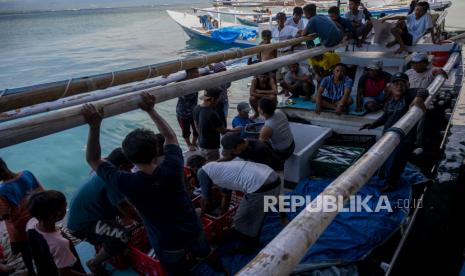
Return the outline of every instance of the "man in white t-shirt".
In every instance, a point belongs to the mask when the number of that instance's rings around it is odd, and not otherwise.
[[[396,23],[396,27],[391,30],[391,32],[396,39],[385,46],[391,47],[398,43],[401,47],[395,53],[401,53],[406,51],[406,46],[416,45],[421,38],[428,32],[432,33],[431,34],[432,42],[436,42],[434,34],[433,24],[431,14],[427,11],[429,11],[429,6],[428,2],[422,1],[416,5],[414,13],[410,14],[407,16],[398,16],[390,17],[387,19],[383,19],[382,22],[385,22],[387,20],[400,20]]]
[[[409,78],[410,88],[427,88],[434,80],[435,76],[440,75],[444,75],[447,79],[447,73],[443,69],[431,67],[430,68],[427,54],[423,53],[414,53],[411,60],[411,66],[413,67],[405,72]]]
[[[305,26],[304,22],[302,18],[303,14],[303,9],[300,7],[295,7],[293,11],[293,17],[288,18],[285,22],[286,27],[287,26],[291,26],[295,28],[297,28],[300,33],[301,34],[305,28]]]
[[[298,29],[294,27],[289,25],[285,25],[286,20],[286,16],[284,12],[280,12],[276,14],[277,26],[272,27],[272,37],[274,41],[282,41],[298,37],[299,35]],[[291,45],[287,47],[278,49],[278,55],[281,54],[286,53],[292,50],[292,49]]]
[[[280,179],[276,172],[268,166],[263,164],[247,161],[238,158],[227,162],[210,162],[202,166],[197,175],[202,193],[202,208],[204,212],[210,211],[212,198],[212,189],[214,185],[218,186],[222,191],[223,197],[222,204],[224,212],[228,209],[229,205],[231,191],[238,191],[245,194],[237,210],[233,220],[233,228],[246,243],[252,247],[258,245],[260,231],[265,217],[264,206],[264,195],[278,196],[280,192]]]

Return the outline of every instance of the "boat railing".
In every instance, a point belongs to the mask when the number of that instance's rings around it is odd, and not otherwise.
[[[104,117],[108,117],[131,111],[137,109],[141,92],[147,92],[156,96],[158,103],[169,100],[201,90],[220,86],[220,85],[262,73],[269,72],[287,65],[301,61],[308,58],[322,54],[329,50],[333,50],[339,47],[343,47],[348,42],[344,42],[332,48],[328,48],[321,46],[277,58],[243,67],[230,69],[226,71],[204,76],[194,79],[136,91],[109,98],[105,98],[98,101],[93,102],[97,108],[104,109]],[[60,109],[55,111],[8,122],[4,122],[0,124],[0,148],[9,146],[41,137],[81,125],[86,124],[81,113],[81,105],[76,105],[64,109]],[[278,46],[281,48],[285,45],[290,45],[307,40],[307,36],[301,38],[278,43],[268,46],[273,48]],[[237,56],[243,56],[246,55],[242,53]],[[256,46],[258,47],[267,46],[269,45]],[[271,48],[265,47],[262,50]]]
[[[311,39],[311,37],[301,37],[299,38],[263,45],[246,48],[234,48],[210,54],[202,55],[134,68],[95,75],[59,81],[0,91],[0,117],[2,117],[2,112],[9,111],[41,103],[55,100],[92,91],[148,79],[160,76],[168,75],[179,71],[207,66],[209,64],[240,58],[259,53],[263,51],[273,50],[301,43]]]
[[[305,254],[312,246],[336,216],[338,211],[331,211],[318,208],[318,204],[323,201],[324,196],[336,199],[335,206],[341,206],[366,183],[383,164],[398,145],[403,137],[411,130],[422,117],[425,112],[420,107],[412,106],[406,114],[391,128],[354,164],[337,178],[308,205],[247,265],[236,275],[289,275]],[[425,102],[427,106],[439,91],[445,80],[444,76],[438,74],[428,88],[430,95]],[[449,73],[459,59],[460,53],[454,52],[443,69]]]

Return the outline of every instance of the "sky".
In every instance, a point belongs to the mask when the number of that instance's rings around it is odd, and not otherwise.
[[[160,5],[165,4],[191,3],[194,2],[208,2],[204,0],[196,0],[192,1],[186,0],[0,0],[0,12],[23,11],[48,10],[76,9],[91,8],[119,7],[132,6]]]

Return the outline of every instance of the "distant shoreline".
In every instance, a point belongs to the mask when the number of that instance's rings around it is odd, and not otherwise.
[[[152,9],[165,9],[168,7],[191,6],[195,7],[200,4],[204,4],[204,2],[191,2],[187,3],[164,4],[152,5],[131,6],[111,7],[101,7],[79,8],[58,9],[38,10],[10,11],[0,11],[0,16],[22,15],[35,14],[61,13],[66,12],[89,12],[105,10],[105,11],[118,10],[146,10],[147,8]]]

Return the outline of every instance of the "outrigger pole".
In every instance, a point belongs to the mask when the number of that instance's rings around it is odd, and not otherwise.
[[[104,112],[104,117],[109,117],[131,111],[137,109],[141,92],[147,92],[155,96],[158,103],[182,96],[201,90],[216,87],[220,85],[262,73],[265,73],[308,58],[322,54],[327,51],[345,46],[348,42],[344,42],[332,48],[318,47],[270,60],[239,68],[234,68],[230,70],[176,83],[169,84],[165,86],[146,89],[131,93],[101,100],[92,103],[98,108],[103,108]],[[20,120],[0,124],[0,148],[17,144],[85,124],[84,118],[81,113],[81,105],[77,105],[72,107]]]
[[[0,91],[0,112],[8,111],[44,102],[51,101],[70,96],[96,90],[143,80],[159,76],[168,75],[180,71],[193,68],[204,67],[209,64],[243,57],[255,54],[267,50],[272,50],[302,43],[312,38],[308,36],[307,36],[270,44],[260,45],[248,48],[235,48],[211,54],[172,61],[144,66],[136,68],[95,75],[73,79],[31,86]]]
[[[423,116],[424,112],[420,107],[412,106],[408,112],[388,131],[354,164],[336,179],[305,208],[247,265],[237,274],[242,276],[271,275],[289,275],[305,254],[312,246],[336,216],[338,211],[329,211],[317,207],[326,195],[338,200],[336,201],[337,206],[342,206],[345,201],[362,187],[383,164],[400,142],[401,138],[407,134]],[[445,80],[444,76],[438,74],[428,89],[430,95],[425,102],[427,106],[438,92]],[[453,52],[443,69],[449,73],[456,63],[461,54]]]

